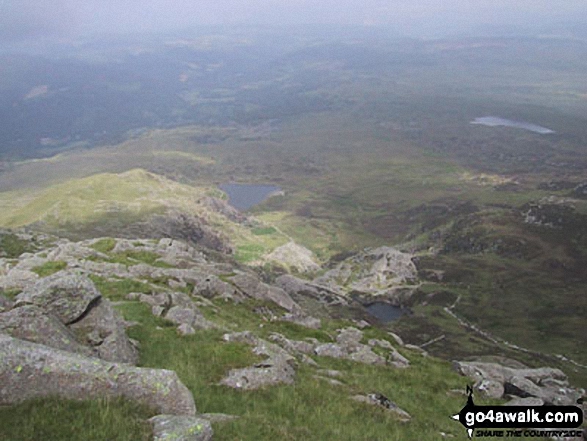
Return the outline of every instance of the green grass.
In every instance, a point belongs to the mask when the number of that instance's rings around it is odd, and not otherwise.
[[[90,247],[97,251],[105,254],[111,252],[114,248],[116,245],[116,240],[112,238],[104,238],[97,241],[93,244]]]
[[[31,271],[37,274],[41,277],[45,277],[55,273],[64,269],[67,267],[67,262],[63,261],[49,261],[42,265],[32,268]]]
[[[251,230],[253,234],[259,236],[264,235],[268,235],[276,233],[278,231],[273,227],[257,227],[259,228],[254,228]]]
[[[35,250],[30,241],[25,240],[19,238],[16,234],[10,233],[6,233],[1,235],[0,240],[0,256],[11,258],[17,258],[22,254],[26,252],[31,252]]]
[[[107,298],[113,301],[119,301],[124,300],[126,295],[131,292],[152,293],[152,287],[146,283],[130,279],[110,280],[94,275],[90,275],[90,277],[102,295]]]
[[[109,400],[71,401],[54,398],[35,399],[15,406],[5,407],[0,406],[0,441],[39,441],[43,440],[60,441],[148,441],[152,438],[150,426],[145,420],[155,414],[151,411],[132,402],[123,400]]]
[[[9,289],[4,289],[0,290],[0,294],[7,298],[11,300],[14,300],[18,294],[19,294],[23,291],[22,290],[17,288],[13,288]]]
[[[153,317],[147,306],[134,302],[119,305],[126,319],[137,321],[142,325],[129,329],[130,336],[141,341],[141,365],[175,370],[194,395],[199,412],[219,412],[240,415],[240,419],[230,423],[218,424],[214,427],[216,440],[263,440],[267,439],[350,440],[394,439],[403,440],[440,439],[439,431],[453,434],[456,440],[466,440],[465,432],[448,416],[461,409],[465,398],[448,395],[449,389],[463,389],[467,382],[451,371],[449,364],[436,359],[427,359],[408,352],[412,365],[409,369],[403,370],[362,365],[357,363],[326,358],[315,358],[323,369],[336,369],[342,372],[342,388],[314,378],[316,369],[302,365],[298,366],[296,382],[293,386],[278,386],[256,391],[244,392],[217,385],[218,381],[232,368],[247,366],[259,360],[246,344],[222,343],[220,331],[199,331],[196,335],[178,338],[174,328],[165,326],[163,320]],[[328,341],[328,332],[310,330],[289,324],[271,328],[272,323],[264,323],[259,316],[251,312],[253,304],[232,305],[226,303],[215,318],[221,323],[232,320],[237,329],[257,329],[261,335],[274,331],[282,332],[290,338],[316,337]],[[350,399],[351,395],[371,393],[375,391],[383,393],[415,417],[412,422],[405,424],[380,409],[358,403]]]
[[[156,253],[148,251],[141,251],[129,250],[118,253],[111,254],[111,256],[108,261],[112,263],[119,263],[128,266],[136,265],[138,263],[145,263],[152,266],[164,268],[172,268],[172,266],[159,260],[160,256]]]

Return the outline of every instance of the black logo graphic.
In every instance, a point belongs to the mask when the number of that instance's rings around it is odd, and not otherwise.
[[[551,432],[561,429],[573,429],[579,427],[583,421],[583,410],[577,406],[481,406],[475,405],[473,398],[473,388],[467,384],[466,392],[468,396],[466,404],[458,414],[453,415],[452,419],[457,420],[466,428],[469,438],[472,438],[475,429],[523,429],[527,428],[538,429],[547,429]]]

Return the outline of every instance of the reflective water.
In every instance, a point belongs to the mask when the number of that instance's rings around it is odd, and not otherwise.
[[[471,124],[478,124],[492,127],[499,126],[504,126],[518,128],[531,131],[537,133],[542,134],[546,134],[555,133],[553,130],[537,125],[526,122],[519,121],[515,121],[507,119],[492,116],[483,117],[475,118],[475,120],[471,121]]]
[[[365,307],[368,312],[373,316],[385,323],[390,322],[396,320],[402,316],[405,312],[405,310],[399,307],[391,305],[387,303],[383,302],[375,302]]]
[[[219,188],[227,194],[229,198],[229,204],[240,210],[246,210],[263,201],[274,193],[281,191],[279,187],[270,185],[242,184],[227,183],[219,185]]]

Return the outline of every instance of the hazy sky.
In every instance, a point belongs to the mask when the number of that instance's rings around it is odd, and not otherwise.
[[[341,0],[0,0],[0,41],[11,41],[44,36],[62,36],[66,37],[103,32],[127,32],[178,29],[201,24],[286,24],[309,23],[387,25],[409,35],[429,35],[436,32],[454,33],[486,24],[514,25],[519,26],[571,20],[587,22],[587,0]]]

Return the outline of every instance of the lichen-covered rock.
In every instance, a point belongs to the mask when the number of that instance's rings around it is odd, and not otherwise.
[[[158,415],[149,419],[153,429],[154,441],[208,441],[212,440],[213,432],[210,420],[199,417],[170,415]]]
[[[6,275],[0,277],[0,288],[5,289],[24,289],[35,284],[38,281],[39,277],[36,273],[28,270],[22,270],[17,268],[13,268],[8,271]]]
[[[255,345],[253,352],[258,355],[263,355],[267,357],[265,360],[250,367],[239,369],[232,369],[224,379],[219,383],[236,389],[251,390],[263,387],[282,383],[289,384],[293,384],[295,379],[295,360],[287,351],[276,345],[254,336],[251,332],[246,331],[239,333],[226,334],[222,337],[226,341],[236,341]]]
[[[93,350],[79,343],[73,333],[55,317],[46,313],[40,308],[34,305],[26,305],[1,314],[0,315],[0,332],[4,333],[16,338],[49,346],[58,349],[81,354],[88,356],[95,356],[97,355]]]
[[[88,277],[67,271],[61,271],[40,280],[32,286],[27,288],[20,294],[16,297],[16,306],[21,306],[27,304],[33,304],[54,315],[64,324],[69,324],[79,319],[88,309],[92,303],[99,299],[101,295],[93,283]]]
[[[192,395],[172,370],[139,368],[123,364],[118,364],[84,356],[13,338],[0,333],[0,405],[12,405],[26,400],[40,397],[55,396],[67,399],[82,400],[102,398],[124,397],[138,402],[164,414],[195,416],[196,409]]]
[[[110,301],[106,299],[100,299],[84,316],[84,317],[69,327],[77,335],[84,339],[87,344],[94,346],[100,358],[109,361],[122,363],[137,364],[138,360],[138,351],[131,343],[126,333],[126,329],[125,322],[118,312],[114,310]]]

